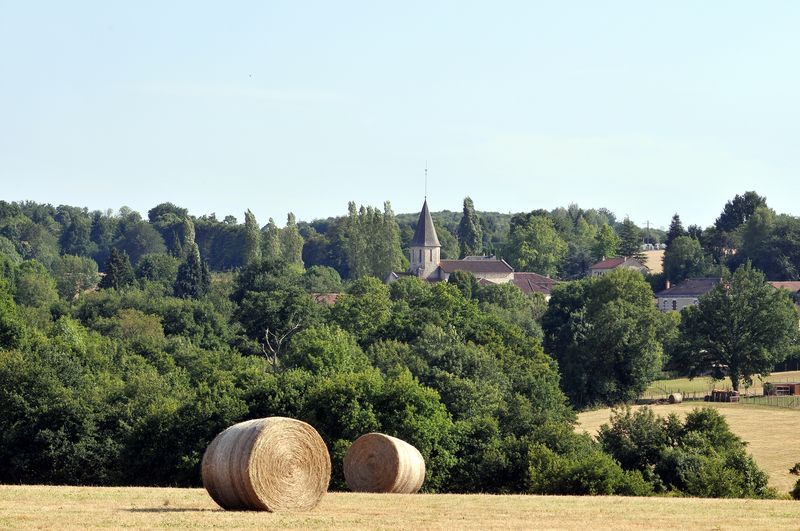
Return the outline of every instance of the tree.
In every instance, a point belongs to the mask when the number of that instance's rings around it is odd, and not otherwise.
[[[389,201],[385,201],[383,214],[376,220],[379,227],[378,247],[375,251],[373,269],[372,274],[381,279],[385,279],[392,271],[397,271],[405,269],[404,258],[400,244],[400,233],[396,218]]]
[[[245,256],[244,263],[248,264],[254,261],[261,259],[262,252],[261,245],[261,232],[255,217],[253,213],[248,209],[245,213]]]
[[[292,336],[303,329],[315,324],[320,309],[303,287],[303,278],[298,268],[281,261],[262,260],[245,266],[237,277],[234,291],[230,298],[238,305],[234,315],[251,339],[259,342],[263,353],[274,367],[279,366],[281,356]]]
[[[343,287],[341,278],[339,274],[335,269],[325,266],[315,265],[308,268],[303,274],[303,284],[306,290],[310,293],[338,293],[342,292]]]
[[[127,224],[121,237],[116,241],[115,246],[126,252],[132,263],[137,263],[140,257],[146,254],[157,253],[163,253],[167,251],[164,241],[160,233],[151,225],[143,221],[136,221]]]
[[[620,242],[618,251],[620,255],[627,257],[631,257],[643,262],[646,258],[641,248],[642,242],[642,234],[640,229],[631,221],[629,217],[626,217],[619,227],[618,231]]]
[[[607,258],[612,257],[617,255],[620,243],[620,239],[611,227],[605,222],[595,236],[594,254],[593,258],[598,261]]]
[[[666,237],[665,242],[664,242],[668,248],[674,240],[679,237],[688,235],[684,229],[679,216],[676,212],[672,218]]]
[[[531,216],[527,221],[512,228],[507,249],[507,254],[513,266],[518,270],[535,272],[547,276],[556,276],[568,249],[566,243],[555,230],[552,220],[543,216]]]
[[[287,351],[282,362],[285,367],[306,369],[317,374],[331,375],[336,373],[353,372],[367,369],[370,365],[369,360],[361,349],[352,335],[336,326],[324,325],[305,329],[292,337]]]
[[[100,279],[97,264],[93,259],[81,256],[63,255],[54,261],[52,267],[53,273],[56,283],[56,287],[61,297],[68,300],[72,299],[80,293],[89,289],[96,287]]]
[[[703,231],[702,227],[694,224],[688,226],[686,233],[689,237],[696,239],[699,241],[701,240]]]
[[[463,214],[459,224],[457,233],[460,250],[460,258],[470,255],[480,255],[482,252],[482,234],[480,221],[475,211],[473,202],[470,197],[466,197],[463,202]]]
[[[784,356],[792,344],[797,341],[798,313],[787,292],[776,289],[765,283],[763,274],[747,262],[705,296],[700,297],[697,305],[685,308],[682,312],[683,318],[680,327],[680,343],[673,361],[676,367],[688,373],[692,377],[710,370],[715,377],[729,376],[734,390],[738,390],[741,381],[750,386],[753,375],[767,375]]]
[[[749,191],[740,196],[738,194],[732,199],[727,202],[722,212],[715,222],[715,228],[720,231],[727,232],[732,232],[745,222],[755,213],[756,209],[767,205],[765,197],[759,196],[755,191]]]
[[[197,299],[202,297],[208,292],[210,285],[210,275],[207,264],[201,257],[197,244],[193,243],[189,248],[185,259],[181,264],[178,269],[177,275],[173,290],[176,297]]]
[[[47,307],[58,298],[55,281],[43,265],[36,260],[27,260],[18,266],[15,276],[15,281],[14,300],[19,305],[35,307]]]
[[[178,268],[182,262],[175,257],[167,254],[150,254],[142,256],[139,261],[136,270],[136,275],[139,279],[158,283],[171,290],[177,277]]]
[[[357,209],[355,203],[351,202],[348,205],[348,216],[343,221],[342,240],[349,278],[354,279],[370,276],[385,279],[390,272],[400,270],[406,267],[400,244],[400,231],[389,202],[384,202],[384,212],[370,206]]]
[[[129,257],[125,251],[114,247],[105,265],[104,270],[105,274],[100,282],[99,287],[105,289],[109,288],[120,289],[131,285],[134,281],[134,274]]]
[[[268,260],[277,260],[281,258],[282,254],[281,249],[280,230],[274,222],[273,218],[269,218],[268,224],[264,228],[262,231],[262,257]]]
[[[287,223],[280,233],[280,237],[282,256],[283,260],[289,264],[298,264],[302,266],[302,250],[304,241],[298,230],[294,214],[290,212],[287,216]]]
[[[612,410],[610,424],[602,425],[597,437],[604,450],[628,471],[640,471],[646,479],[652,483],[656,492],[678,491],[691,496],[771,498],[776,494],[768,486],[768,477],[746,453],[746,444],[731,431],[723,415],[713,408],[696,409],[687,414],[685,423],[674,414],[666,418],[659,417],[648,407],[633,411],[628,407]]]
[[[661,367],[662,347],[657,334],[663,329],[663,317],[653,303],[652,291],[642,275],[632,269],[617,269],[603,276],[586,278],[579,281],[557,285],[542,320],[545,350],[553,355],[559,363],[564,391],[576,406],[581,407],[598,403],[613,404],[634,399],[643,391]]]
[[[25,328],[22,320],[19,315],[18,309],[11,296],[8,284],[4,279],[0,279],[0,352],[21,347],[25,333]]]
[[[687,278],[702,276],[705,272],[707,268],[704,254],[699,242],[695,239],[685,236],[678,236],[665,251],[663,258],[663,271],[666,278],[673,282],[679,282]]]

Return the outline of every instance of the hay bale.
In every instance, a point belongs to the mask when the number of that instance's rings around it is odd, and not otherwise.
[[[675,404],[680,403],[683,401],[683,397],[681,393],[673,393],[671,394],[670,394],[668,399],[670,404]]]
[[[415,494],[421,487],[425,478],[425,462],[421,454],[415,447],[400,439],[379,433],[369,433],[358,438],[347,451],[344,460],[344,472],[346,481],[351,490],[361,492],[396,493]]]
[[[279,417],[269,417],[235,424],[217,435],[205,452],[202,463],[202,473],[203,485],[216,503],[227,510],[309,510],[316,506],[326,491],[330,480],[331,464],[326,445],[315,429],[307,423],[294,419]]]

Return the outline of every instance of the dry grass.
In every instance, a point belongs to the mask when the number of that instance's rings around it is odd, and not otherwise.
[[[419,495],[328,493],[317,508],[309,512],[286,513],[228,512],[220,510],[202,489],[108,488],[20,486],[0,486],[0,528],[163,528],[213,527],[236,528],[368,529],[543,529],[767,529],[797,529],[800,522],[800,503],[789,501],[713,500],[666,498],[498,496],[478,495]]]
[[[709,377],[700,377],[690,380],[686,378],[680,378],[665,380],[656,380],[644,391],[643,398],[661,398],[666,397],[672,392],[680,392],[690,396],[694,394],[701,396],[707,393],[714,388],[731,389],[730,379],[714,380]],[[800,371],[776,372],[763,379],[755,376],[752,387],[747,392],[758,394],[762,394],[763,381],[772,382],[800,381]],[[744,391],[743,387],[739,390]]]
[[[750,451],[757,462],[770,475],[770,485],[786,494],[793,486],[798,477],[789,474],[788,469],[800,459],[800,412],[794,410],[738,404],[693,402],[679,404],[651,406],[658,415],[665,416],[673,412],[683,415],[697,407],[709,406],[718,408],[726,418],[733,432],[748,443]],[[602,409],[578,414],[579,428],[594,435],[601,425],[609,421],[610,409]]]

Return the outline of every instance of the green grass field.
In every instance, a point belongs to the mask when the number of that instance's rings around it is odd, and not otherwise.
[[[297,513],[227,512],[219,509],[202,489],[57,487],[39,486],[0,486],[0,528],[282,528],[305,529],[674,529],[797,529],[800,524],[800,503],[786,500],[715,500],[711,499],[538,496],[442,495],[378,495],[329,492],[315,510]]]
[[[787,471],[793,464],[800,461],[800,414],[798,410],[743,404],[692,402],[679,404],[651,406],[658,415],[665,416],[673,412],[683,415],[697,407],[709,406],[718,408],[726,418],[733,432],[747,442],[749,451],[761,467],[769,474],[770,484],[784,495],[791,489],[798,478]],[[608,422],[611,409],[602,409],[578,414],[579,428],[594,435],[601,425]]]
[[[671,392],[680,392],[685,395],[701,397],[714,388],[731,389],[730,379],[714,380],[709,377],[699,377],[691,380],[687,378],[681,378],[665,380],[657,380],[650,384],[643,394],[642,398],[666,398]],[[746,390],[751,394],[762,394],[763,381],[772,382],[779,382],[800,381],[800,371],[790,371],[774,373],[762,380],[758,377],[754,378],[753,386]],[[744,388],[739,389],[744,392]]]

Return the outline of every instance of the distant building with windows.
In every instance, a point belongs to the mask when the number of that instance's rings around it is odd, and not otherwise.
[[[687,279],[673,286],[671,286],[668,280],[664,290],[655,293],[658,307],[662,312],[679,311],[688,306],[697,305],[699,297],[704,295],[711,291],[714,287],[722,281],[720,277],[713,277],[709,278],[693,278]]]
[[[541,293],[549,300],[551,289],[558,281],[532,272],[517,272],[506,262],[493,256],[468,256],[459,260],[441,260],[440,253],[441,246],[425,199],[421,210],[415,232],[410,244],[410,267],[407,272],[391,272],[386,281],[390,283],[404,276],[414,276],[430,282],[447,281],[452,273],[459,271],[469,272],[475,276],[481,285],[512,283],[526,293]]]

